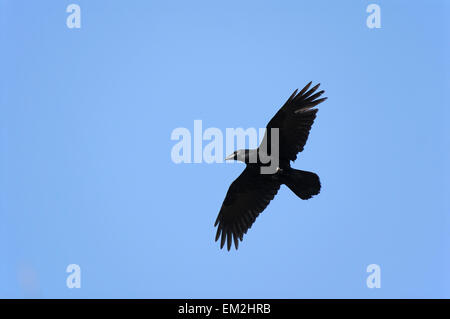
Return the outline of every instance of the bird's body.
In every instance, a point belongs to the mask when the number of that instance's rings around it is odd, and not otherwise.
[[[297,89],[269,122],[262,142],[258,149],[236,151],[225,159],[234,159],[245,163],[246,167],[241,174],[230,186],[215,223],[218,227],[216,235],[216,241],[221,237],[221,249],[227,241],[227,247],[229,251],[233,240],[237,250],[239,241],[252,225],[258,216],[267,206],[277,193],[281,185],[285,185],[289,188],[299,197],[303,199],[308,199],[319,193],[321,187],[319,177],[314,173],[291,168],[290,162],[296,160],[297,154],[302,151],[309,135],[310,130],[318,110],[313,108],[325,100],[326,98],[317,99],[325,92],[323,91],[313,94],[319,86],[319,84],[309,90],[311,82],[297,94]],[[268,173],[262,170],[274,163],[267,161],[267,156],[276,154],[276,168]]]

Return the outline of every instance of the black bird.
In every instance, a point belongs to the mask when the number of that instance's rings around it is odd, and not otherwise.
[[[302,199],[306,200],[319,193],[321,186],[319,178],[315,173],[291,168],[290,161],[295,161],[299,152],[303,151],[312,125],[319,109],[313,108],[328,98],[319,98],[324,92],[323,90],[314,94],[320,83],[310,89],[311,81],[299,92],[295,91],[270,121],[266,127],[265,135],[259,147],[253,150],[238,150],[225,159],[246,162],[246,167],[239,177],[230,185],[214,226],[218,226],[215,241],[221,237],[220,249],[227,241],[227,247],[229,251],[233,240],[236,249],[238,249],[238,240],[242,240],[244,235],[251,227],[259,215],[276,195],[281,185],[284,184]],[[262,152],[270,153],[273,146],[278,145],[279,167],[271,174],[261,174],[261,168],[269,165],[261,160]],[[271,146],[271,133],[273,128],[278,129],[278,142]]]

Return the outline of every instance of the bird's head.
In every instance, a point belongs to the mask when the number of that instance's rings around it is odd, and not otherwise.
[[[234,152],[225,158],[225,160],[233,160],[240,161],[245,163],[246,161],[246,154],[248,153],[247,150],[241,149]]]

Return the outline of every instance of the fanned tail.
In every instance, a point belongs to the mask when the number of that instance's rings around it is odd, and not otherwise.
[[[312,172],[305,171],[293,169],[288,169],[290,170],[284,171],[283,178],[283,183],[292,191],[299,197],[304,200],[308,199],[315,195],[319,194],[321,187],[320,180],[318,175]]]

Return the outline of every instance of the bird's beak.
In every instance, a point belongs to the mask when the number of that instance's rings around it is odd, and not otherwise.
[[[230,160],[234,159],[234,154],[232,154],[228,156],[224,159],[226,160]]]

